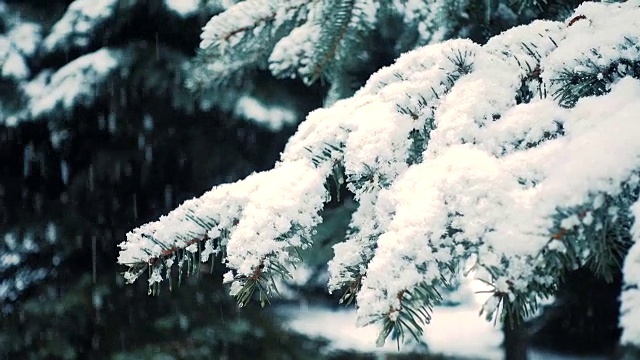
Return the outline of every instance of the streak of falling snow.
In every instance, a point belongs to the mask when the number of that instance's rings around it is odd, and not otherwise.
[[[172,204],[172,196],[173,190],[171,185],[167,184],[165,187],[164,197],[165,199],[165,206],[166,208],[170,208]]]
[[[132,203],[133,209],[134,221],[138,222],[137,221],[138,217],[137,198],[137,194],[134,193],[133,196],[133,205]]]
[[[67,162],[65,160],[61,160],[60,163],[60,167],[61,181],[62,181],[64,185],[68,185],[69,177],[69,171]]]
[[[145,151],[145,159],[147,163],[150,163],[152,161],[153,155],[153,151],[151,146],[147,145]]]
[[[92,342],[91,343],[92,349],[96,350],[99,349],[100,342],[100,338],[99,335],[95,334],[94,335],[92,338]]]
[[[31,161],[33,157],[33,153],[34,151],[33,147],[33,143],[30,142],[26,147],[25,145],[23,156],[23,175],[25,178],[29,176],[31,172]]]
[[[120,95],[120,105],[124,108],[128,107],[127,106],[127,95],[125,90],[121,88],[119,93]]]
[[[118,161],[115,163],[115,167],[114,172],[112,178],[116,180],[117,181],[119,181],[121,177],[123,170],[122,162]]]
[[[149,114],[145,114],[143,118],[143,125],[144,129],[148,131],[152,131],[154,127],[154,122],[153,117]]]
[[[96,245],[97,240],[95,235],[93,236],[92,237],[92,279],[94,284],[96,283],[97,257],[97,252]]]
[[[53,244],[57,242],[58,238],[58,232],[55,224],[51,222],[50,221],[47,225],[46,229],[45,236],[46,239],[49,244]]]
[[[103,298],[101,294],[95,289],[94,288],[92,299],[92,303],[95,309],[97,310],[101,309],[103,306]],[[97,315],[99,318],[99,311],[98,310],[96,316]]]
[[[93,192],[94,190],[94,169],[93,164],[92,162],[89,166],[89,181],[88,188],[89,186],[89,191]]]
[[[116,115],[115,113],[111,112],[108,116],[108,126],[109,132],[113,134],[117,130]]]

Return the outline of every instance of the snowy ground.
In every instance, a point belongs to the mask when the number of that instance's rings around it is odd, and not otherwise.
[[[473,292],[483,290],[483,283],[469,281],[461,292],[463,298],[470,292],[470,301],[454,307],[435,307],[432,320],[425,330],[424,339],[430,352],[453,356],[492,360],[503,360],[503,352],[501,345],[503,338],[501,329],[479,316],[479,309],[486,299],[486,294],[477,294]],[[297,332],[314,337],[323,337],[330,341],[330,350],[352,350],[365,353],[398,352],[395,342],[388,340],[383,348],[376,348],[375,343],[379,329],[373,326],[356,328],[356,314],[354,308],[336,309],[318,306],[308,306],[302,303],[298,306],[289,305],[277,308],[277,312],[286,319],[286,325]],[[530,354],[530,360],[600,360],[604,357],[573,357],[532,350]],[[417,345],[409,343],[402,346],[400,352],[408,352],[418,349]]]
[[[465,307],[439,307],[434,309],[433,321],[425,331],[425,340],[431,352],[452,355],[488,359],[501,359],[501,351],[502,334],[500,330],[478,316],[478,310]],[[291,306],[278,310],[288,318],[287,325],[296,331],[311,336],[328,338],[332,350],[354,350],[367,353],[376,352],[393,352],[397,351],[395,342],[389,340],[382,349],[375,346],[378,329],[372,326],[361,328],[356,328],[356,314],[354,309],[337,310],[320,307]],[[406,344],[400,348],[403,353],[416,349],[416,345]]]

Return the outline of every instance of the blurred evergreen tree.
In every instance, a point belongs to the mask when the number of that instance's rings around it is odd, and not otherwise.
[[[0,248],[0,357],[31,359],[146,358],[154,357],[243,359],[257,352],[273,359],[313,359],[321,343],[284,331],[268,314],[237,310],[217,281],[201,281],[195,288],[193,279],[186,280],[181,290],[161,299],[148,297],[145,286],[126,287],[116,264],[117,246],[129,228],[160,215],[187,199],[219,183],[231,181],[272,165],[293,129],[287,126],[277,133],[211,106],[205,106],[182,85],[183,66],[195,52],[201,25],[216,9],[208,6],[187,15],[175,12],[161,1],[90,1],[0,1]],[[302,110],[320,105],[320,97],[305,90],[307,104],[299,105]],[[219,277],[222,270],[216,267],[201,275],[206,278]]]

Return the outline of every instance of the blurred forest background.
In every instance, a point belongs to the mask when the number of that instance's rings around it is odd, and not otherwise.
[[[126,285],[116,265],[117,245],[124,240],[127,231],[170,211],[180,203],[217,185],[272,167],[287,140],[307,112],[322,105],[328,88],[322,83],[307,87],[299,81],[274,79],[266,72],[256,71],[253,80],[224,91],[188,86],[189,63],[195,57],[202,26],[231,1],[209,1],[196,8],[180,6],[194,1],[131,0],[113,1],[99,0],[8,0],[0,2],[0,359],[177,358],[249,359],[312,359],[320,357],[327,342],[288,332],[271,312],[254,307],[239,310],[221,283],[222,266],[206,264],[200,275],[184,280],[179,291],[164,289],[159,297],[148,296],[145,282]],[[541,320],[531,326],[538,334],[534,343],[567,351],[602,351],[613,347],[619,335],[616,328],[618,279],[609,285],[577,272]],[[369,65],[351,79],[356,89],[376,69],[391,62],[397,55],[390,46],[378,48]],[[345,229],[349,208],[324,233],[323,259],[330,255],[331,238]],[[499,22],[492,28],[483,27],[472,37],[481,42],[509,25]],[[312,281],[305,285],[307,298],[327,299]]]

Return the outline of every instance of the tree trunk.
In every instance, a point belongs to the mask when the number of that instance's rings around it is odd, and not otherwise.
[[[619,346],[616,350],[615,354],[612,358],[615,360],[635,360],[640,359],[640,348],[638,347],[626,346]]]
[[[508,322],[504,322],[503,329],[504,338],[503,345],[505,352],[505,360],[528,360],[526,329],[523,324],[519,324],[509,325]]]

